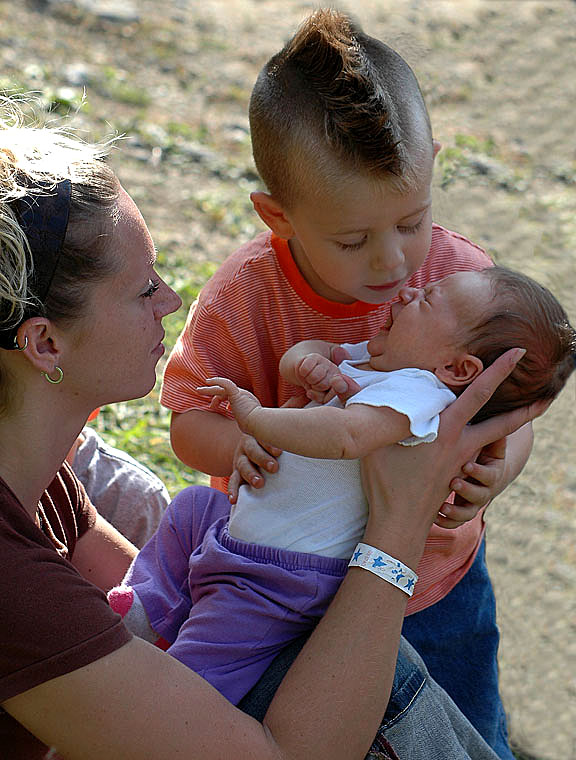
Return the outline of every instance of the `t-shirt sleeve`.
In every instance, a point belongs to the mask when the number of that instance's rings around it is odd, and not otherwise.
[[[69,500],[73,507],[75,518],[77,533],[76,540],[83,536],[87,531],[95,525],[98,514],[97,509],[91,501],[83,485],[75,475],[69,464],[65,462],[57,477],[51,487],[50,492],[53,493],[55,488],[59,488],[59,494],[53,495],[56,499],[60,498]]]
[[[357,343],[345,343],[341,344],[341,348],[347,351],[350,361],[359,361],[367,358],[367,345],[368,341],[364,341]]]
[[[120,617],[112,611],[103,592],[83,578],[48,538],[33,522],[17,502],[3,503],[0,519],[0,596],[1,600],[0,629],[0,703],[39,684],[77,669],[110,653],[128,642],[131,638]],[[80,508],[80,515],[93,513],[89,505],[79,505],[80,492],[70,494],[73,510]],[[60,495],[54,492],[53,497],[57,500]]]
[[[412,436],[400,442],[404,445],[414,445],[424,442],[431,442],[436,439],[439,425],[439,413],[457,397],[450,390],[417,372],[405,371],[387,373],[382,381],[374,383],[359,391],[347,401],[346,406],[357,404],[379,407],[388,407],[408,417]]]
[[[204,383],[207,377],[222,376],[232,379],[241,387],[249,387],[250,383],[241,354],[230,331],[224,321],[203,304],[201,299],[191,307],[187,322],[170,356],[164,373],[161,394],[161,403],[173,411],[183,413],[192,409],[209,410],[210,398],[197,393],[196,388]],[[233,414],[221,406],[219,411],[232,418]]]

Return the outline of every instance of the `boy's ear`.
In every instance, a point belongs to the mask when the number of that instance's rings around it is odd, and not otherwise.
[[[256,212],[265,224],[279,237],[286,239],[294,238],[294,231],[290,222],[286,216],[283,208],[270,194],[260,191],[256,191],[251,193],[250,197]]]
[[[437,367],[434,372],[437,377],[448,386],[463,386],[467,385],[479,375],[484,369],[482,361],[476,356],[469,354],[463,354],[455,359],[452,363]]]

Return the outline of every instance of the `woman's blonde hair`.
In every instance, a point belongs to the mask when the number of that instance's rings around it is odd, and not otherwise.
[[[94,145],[80,140],[60,125],[39,126],[37,120],[25,116],[21,103],[13,98],[0,97],[0,329],[5,330],[18,325],[30,307],[56,320],[71,318],[78,313],[78,295],[86,281],[101,279],[110,269],[103,260],[102,244],[97,245],[97,229],[101,230],[104,217],[110,218],[118,193],[118,183],[112,171],[102,160],[107,153],[110,143]],[[51,193],[59,182],[67,178],[71,183],[70,214],[67,231],[60,258],[49,293],[43,304],[39,303],[29,288],[35,265],[28,242],[11,204],[18,199]]]

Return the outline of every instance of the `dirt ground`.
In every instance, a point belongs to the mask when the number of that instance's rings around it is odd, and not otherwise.
[[[315,4],[297,0],[145,0],[133,3],[39,0],[32,2],[0,2],[0,85],[40,90],[62,106],[76,103],[85,88],[88,104],[76,118],[90,137],[101,137],[114,129],[129,136],[113,159],[121,177],[138,202],[167,261],[191,261],[199,272],[204,262],[218,262],[259,228],[246,200],[256,182],[250,160],[246,110],[250,87],[260,66],[283,42]],[[576,324],[576,110],[576,4],[571,0],[353,0],[336,5],[355,14],[367,30],[397,48],[415,68],[428,101],[436,138],[443,143],[435,179],[435,220],[485,246],[498,261],[527,272],[554,290]],[[536,425],[534,454],[519,479],[490,507],[488,518],[489,563],[496,588],[502,637],[501,660],[502,690],[514,737],[542,760],[576,760],[576,383],[573,377],[557,403]]]

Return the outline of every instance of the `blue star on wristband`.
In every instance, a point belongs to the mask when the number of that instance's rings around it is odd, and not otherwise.
[[[358,567],[369,571],[402,591],[409,596],[412,596],[414,587],[418,577],[415,572],[398,560],[372,546],[362,543],[358,543],[349,563],[349,567]]]

